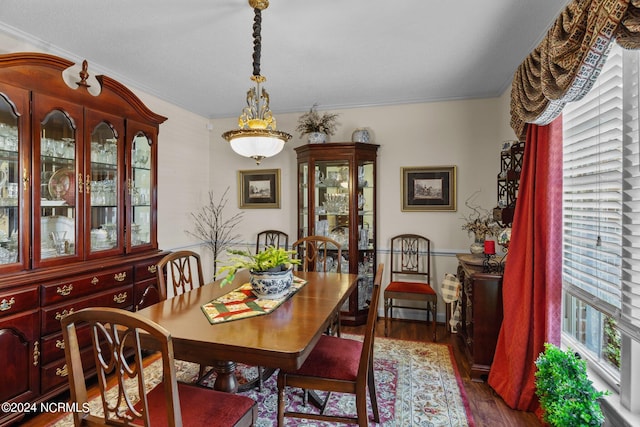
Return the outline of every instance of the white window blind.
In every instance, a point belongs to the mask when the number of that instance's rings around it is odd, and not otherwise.
[[[640,339],[640,294],[638,290],[640,279],[640,163],[638,148],[638,77],[636,68],[633,79],[626,67],[623,86],[623,51],[615,45],[596,83],[583,100],[567,104],[563,113],[564,196],[563,201],[563,288],[568,292],[616,320],[619,328]],[[632,91],[628,86],[632,81],[634,86]]]
[[[620,328],[640,342],[640,148],[640,56],[637,50],[623,52],[624,63],[624,114],[625,118],[624,139],[623,223],[622,289],[621,313],[619,323]]]

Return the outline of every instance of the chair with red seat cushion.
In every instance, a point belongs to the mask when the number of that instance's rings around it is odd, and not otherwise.
[[[257,418],[257,407],[255,401],[247,397],[221,392],[206,388],[177,382],[171,334],[159,325],[135,313],[113,308],[95,307],[81,310],[68,316],[61,320],[71,397],[70,401],[81,411],[73,413],[75,426],[100,425],[194,426],[198,425],[235,426],[252,426]],[[88,324],[91,332],[92,360],[97,368],[98,384],[104,411],[104,416],[81,412],[88,400],[84,373],[93,366],[83,366],[84,349],[79,348],[76,326]],[[145,395],[145,377],[140,340],[141,335],[149,336],[156,341],[160,349],[163,381]],[[132,393],[141,397],[135,404]]]
[[[384,264],[379,264],[376,274],[363,342],[329,335],[323,335],[300,368],[294,371],[280,370],[278,376],[278,426],[284,426],[284,417],[290,417],[348,423],[356,423],[360,426],[368,426],[367,397],[368,388],[375,423],[380,421],[373,372],[373,350],[378,304]],[[310,390],[355,394],[357,417],[345,415],[330,415],[323,413],[330,395],[329,392],[318,413],[286,411],[285,391],[286,387],[297,387]]]
[[[390,282],[384,290],[384,300],[385,322],[384,330],[386,337],[388,333],[389,323],[393,318],[393,309],[398,308],[427,311],[427,322],[431,314],[431,319],[433,334],[433,341],[436,341],[436,329],[437,295],[434,289],[430,285],[430,239],[414,234],[403,234],[395,236],[391,240]],[[412,305],[401,305],[395,304],[394,300],[426,302],[426,306]]]

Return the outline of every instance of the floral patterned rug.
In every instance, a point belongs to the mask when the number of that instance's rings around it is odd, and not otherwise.
[[[370,412],[370,426],[475,426],[450,345],[382,338],[376,338],[374,353],[374,371],[381,422],[374,423]],[[258,401],[259,417],[256,427],[269,427],[277,425],[277,398],[276,373],[265,381],[261,392],[257,388],[241,393]],[[355,397],[347,394],[332,393],[327,409],[329,413],[355,414]],[[180,381],[193,382],[198,375],[198,365],[189,362],[177,361],[177,374]],[[303,395],[301,389],[290,389],[287,393],[288,407],[304,411],[312,411],[316,408],[312,405],[304,406],[302,400]],[[160,379],[160,360],[155,360],[145,370],[145,376],[150,383],[157,383]],[[287,418],[286,426],[324,427],[336,424]],[[68,414],[50,426],[55,427],[73,426],[72,416]],[[250,377],[255,376],[255,367],[239,367],[240,376]],[[101,403],[98,396],[91,401],[92,412],[101,412]],[[362,339],[359,336],[342,335],[354,339]],[[212,383],[214,376],[204,381]],[[246,380],[239,378],[240,383]]]

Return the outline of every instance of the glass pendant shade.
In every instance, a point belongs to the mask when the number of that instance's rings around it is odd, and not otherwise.
[[[291,136],[283,132],[261,129],[239,129],[227,132],[222,136],[228,140],[233,151],[242,156],[253,158],[258,163],[264,158],[273,156],[279,153],[283,148],[285,143]]]

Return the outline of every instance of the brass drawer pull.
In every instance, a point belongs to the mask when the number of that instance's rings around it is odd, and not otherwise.
[[[127,297],[127,292],[124,292],[113,296],[113,301],[119,304],[121,304],[126,301]]]
[[[99,283],[99,279],[98,278],[94,276],[91,281],[92,286],[93,285],[97,285]]]
[[[15,301],[14,297],[12,297],[7,301],[6,299],[2,299],[2,300],[0,303],[0,311],[6,311],[12,308],[12,307],[15,302]]]
[[[149,273],[151,273],[155,274],[157,270],[157,265],[155,264],[149,265],[147,269]]]
[[[67,310],[66,309],[61,312],[63,313],[57,312],[56,311],[55,319],[57,320],[61,320],[66,317],[72,314],[73,314],[74,310],[72,307],[71,309]]]
[[[114,275],[114,279],[119,282],[123,282],[126,278],[126,272],[122,272]]]
[[[69,296],[73,289],[73,284],[67,284],[69,285],[64,285],[61,287],[57,287],[57,289],[56,291],[59,295],[64,296]]]
[[[59,349],[65,349],[65,344],[64,340],[56,340],[55,347]]]
[[[39,362],[40,351],[39,350],[39,341],[35,341],[34,343],[33,358],[33,364],[34,366],[38,366]]]
[[[63,364],[65,365],[61,368],[57,368],[55,374],[57,376],[66,377],[68,374],[67,364]]]

